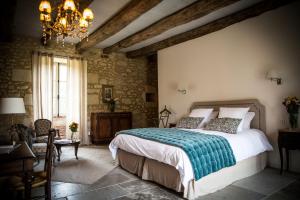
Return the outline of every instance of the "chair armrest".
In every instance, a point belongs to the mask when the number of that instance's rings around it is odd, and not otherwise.
[[[32,138],[36,138],[36,132],[33,128],[31,132],[32,134]]]
[[[60,138],[60,133],[59,129],[55,129],[57,134],[58,138]]]

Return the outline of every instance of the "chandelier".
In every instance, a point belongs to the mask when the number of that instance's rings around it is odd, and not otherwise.
[[[40,19],[43,31],[42,35],[44,40],[43,43],[46,44],[48,37],[50,40],[52,36],[56,37],[57,42],[61,40],[64,47],[64,42],[67,37],[75,38],[79,38],[81,42],[85,37],[88,41],[88,28],[91,24],[94,17],[92,10],[88,8],[85,8],[82,14],[79,10],[79,0],[64,0],[58,4],[57,8],[52,9],[49,1],[45,0],[41,0],[39,7],[40,15]]]

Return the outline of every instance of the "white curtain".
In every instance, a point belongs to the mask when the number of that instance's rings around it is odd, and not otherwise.
[[[66,126],[67,134],[70,135],[71,133],[68,127],[73,121],[79,124],[79,128],[78,130],[80,139],[82,144],[89,144],[89,140],[87,128],[87,61],[82,59],[74,58],[68,58],[68,68],[67,91],[67,97],[66,120]]]
[[[33,104],[34,120],[41,119],[48,119],[52,121],[52,107],[53,103],[52,92],[52,86],[53,64],[53,57],[52,55],[43,53],[35,52],[32,57],[33,85]]]

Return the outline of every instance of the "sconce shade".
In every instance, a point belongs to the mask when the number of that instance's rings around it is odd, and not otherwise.
[[[279,74],[276,70],[272,69],[273,70],[268,71],[267,75],[267,79],[268,79],[272,81],[276,81],[277,83],[277,85],[281,85],[282,83],[282,79]]]
[[[268,70],[267,77],[269,79],[276,79],[280,78],[278,71],[277,71],[273,69],[269,71]]]
[[[25,110],[23,98],[0,98],[0,114],[23,114],[27,112]]]

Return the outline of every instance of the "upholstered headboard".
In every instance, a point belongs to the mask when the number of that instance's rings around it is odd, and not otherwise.
[[[200,102],[196,102],[192,104],[191,109],[192,110],[196,108],[214,108],[215,111],[218,111],[220,107],[248,107],[250,108],[249,112],[255,112],[255,116],[251,123],[251,128],[253,128],[261,130],[266,133],[266,123],[265,112],[265,108],[258,100],[254,99],[248,99],[246,100],[242,100],[222,101],[216,101]]]

